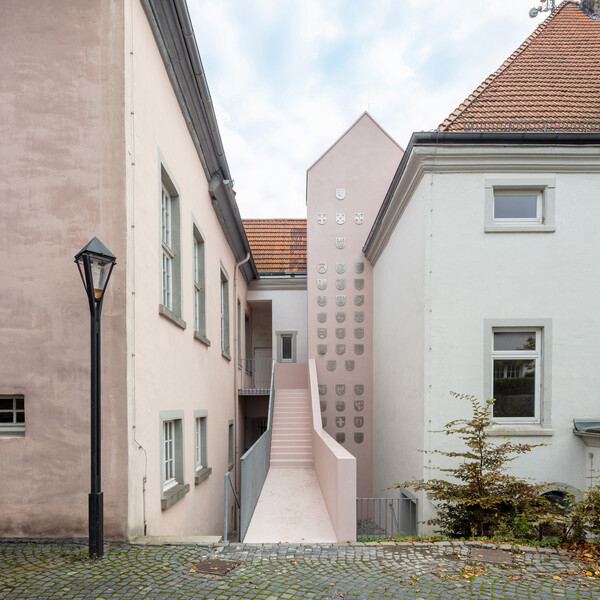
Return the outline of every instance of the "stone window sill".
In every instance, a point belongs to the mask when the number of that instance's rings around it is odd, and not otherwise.
[[[165,306],[159,303],[159,314],[163,316],[171,321],[180,327],[185,330],[186,328],[186,322],[180,317],[171,310]]]
[[[198,331],[194,331],[194,338],[208,347],[210,347],[211,343],[209,339],[204,335]]]
[[[212,468],[208,467],[196,471],[195,478],[195,484],[197,485],[199,484],[208,478],[212,473]]]
[[[161,509],[166,510],[185,496],[190,490],[190,484],[179,484],[165,492],[161,498]]]
[[[504,425],[496,425],[491,428],[485,430],[487,435],[492,437],[513,436],[533,437],[546,436],[546,437],[553,436],[553,429],[549,428],[545,428],[539,425],[531,424],[508,424]]]
[[[542,225],[540,224],[536,225],[532,224],[530,225],[522,224],[485,224],[485,233],[499,233],[503,232],[514,233],[550,233],[556,231],[556,226],[552,225]]]
[[[228,360],[229,361],[233,360],[232,359],[231,356],[228,351],[222,350],[222,356]]]

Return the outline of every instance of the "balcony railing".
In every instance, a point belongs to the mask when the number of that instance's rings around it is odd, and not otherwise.
[[[357,498],[357,539],[372,538],[385,538],[390,537],[416,535],[417,529],[418,499],[405,489],[401,489],[400,498]]]
[[[240,359],[241,375],[238,392],[241,394],[269,394],[271,387],[271,381],[273,361],[271,358],[247,358]]]

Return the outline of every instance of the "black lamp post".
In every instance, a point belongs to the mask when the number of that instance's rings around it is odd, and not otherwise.
[[[103,296],[117,258],[95,237],[74,257],[88,297],[91,322],[91,492],[89,496],[89,557],[102,557],[104,552],[103,535],[103,496],[101,489],[101,384],[100,324]]]

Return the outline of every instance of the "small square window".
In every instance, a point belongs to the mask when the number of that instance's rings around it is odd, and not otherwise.
[[[25,430],[25,419],[24,396],[20,395],[0,395],[0,434],[17,435],[23,435]]]
[[[542,196],[541,192],[534,193],[521,193],[503,192],[499,191],[494,193],[494,222],[519,222],[542,223]]]

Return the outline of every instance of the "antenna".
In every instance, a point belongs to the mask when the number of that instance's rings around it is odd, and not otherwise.
[[[538,7],[534,7],[530,9],[529,14],[530,18],[536,18],[540,12],[551,12],[555,10],[556,4],[555,0],[543,0],[541,5]]]

